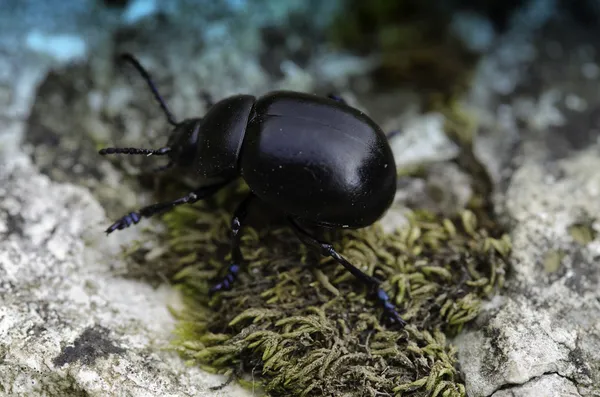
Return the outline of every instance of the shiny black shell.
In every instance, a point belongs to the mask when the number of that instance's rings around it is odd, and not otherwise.
[[[393,155],[384,132],[363,112],[331,99],[314,95],[296,92],[276,91],[259,98],[255,103],[246,130],[239,159],[239,172],[253,192],[266,203],[301,220],[324,226],[355,228],[366,227],[378,220],[391,205],[396,191],[396,169]]]
[[[197,173],[204,178],[212,178],[217,177],[230,178],[238,175],[237,165],[240,151],[249,118],[253,108],[256,98],[250,95],[235,95],[220,101],[210,108],[199,127],[203,132],[195,147],[195,168]]]

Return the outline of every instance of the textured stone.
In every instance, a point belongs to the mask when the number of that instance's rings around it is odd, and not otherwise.
[[[436,162],[442,162],[456,158],[459,153],[459,149],[457,145],[450,140],[445,133],[444,126],[445,119],[443,115],[434,113],[416,117],[411,117],[405,116],[405,119],[397,124],[398,133],[394,135],[390,138],[390,144],[394,153],[397,167],[400,168],[416,166]]]
[[[239,387],[228,387],[218,394],[207,389],[224,381],[222,377],[207,375],[196,367],[187,367],[174,352],[167,350],[174,322],[166,304],[179,305],[176,293],[168,287],[154,288],[143,282],[122,276],[124,263],[117,259],[121,244],[130,243],[135,233],[124,234],[117,240],[104,238],[100,225],[107,222],[102,209],[86,189],[67,184],[56,183],[39,174],[24,155],[12,154],[10,158],[3,157],[0,166],[0,350],[3,359],[0,365],[0,391],[5,395],[78,395],[99,396],[116,395],[151,396],[246,395]]]
[[[513,246],[511,265],[505,290],[485,307],[479,318],[455,340],[469,396],[596,396],[600,394],[600,320],[599,293],[600,269],[597,264],[600,248],[597,237],[600,208],[600,161],[598,139],[600,100],[596,81],[593,86],[581,71],[582,65],[597,61],[593,55],[598,46],[592,36],[574,28],[554,25],[554,33],[531,37],[527,44],[536,56],[520,66],[515,83],[519,90],[501,104],[493,94],[489,96],[486,111],[496,113],[496,123],[483,123],[482,134],[477,144],[477,152],[489,168],[495,182],[497,211],[509,229]],[[481,66],[485,68],[494,62],[492,54]],[[478,89],[482,95],[486,90],[483,80]]]
[[[573,382],[557,374],[550,374],[535,378],[523,385],[518,386],[514,386],[506,390],[500,390],[492,395],[494,397],[537,397],[541,396],[548,397],[578,397],[580,396]]]

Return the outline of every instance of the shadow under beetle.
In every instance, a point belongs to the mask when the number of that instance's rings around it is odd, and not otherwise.
[[[251,202],[257,198],[284,212],[292,228],[302,242],[320,251],[321,255],[331,257],[369,287],[382,306],[389,320],[402,327],[406,325],[377,279],[364,273],[338,254],[331,244],[319,240],[300,225],[308,225],[330,228],[360,228],[369,226],[381,218],[391,205],[396,191],[396,166],[387,138],[381,129],[364,113],[347,105],[342,98],[332,95],[326,97],[290,91],[276,91],[257,98],[250,95],[235,95],[212,104],[209,95],[203,94],[209,103],[209,109],[204,117],[188,119],[177,122],[156,88],[149,74],[131,54],[123,54],[123,58],[134,66],[143,77],[174,129],[165,147],[157,149],[123,148],[106,148],[99,151],[101,155],[114,154],[167,155],[170,162],[156,170],[179,167],[184,171],[211,183],[175,200],[154,204],[125,215],[106,230],[107,234],[136,224],[142,219],[168,210],[178,205],[189,204],[208,197],[241,176],[252,192],[236,207],[231,221],[232,237],[231,247],[232,261],[224,278],[211,289],[210,294],[231,288],[244,261],[240,249],[240,234]]]

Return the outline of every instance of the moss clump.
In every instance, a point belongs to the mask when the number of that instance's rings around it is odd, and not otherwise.
[[[246,383],[244,375],[250,373],[270,396],[373,396],[377,395],[446,396],[464,396],[465,391],[456,363],[455,350],[446,344],[446,335],[456,333],[478,314],[481,300],[503,284],[506,255],[510,246],[505,236],[495,239],[479,227],[472,212],[466,211],[452,220],[421,212],[412,213],[408,227],[385,235],[378,224],[362,230],[337,232],[332,241],[342,254],[362,270],[383,280],[383,287],[394,299],[410,326],[401,331],[387,328],[380,323],[381,311],[366,294],[365,288],[340,266],[317,255],[300,243],[290,229],[272,220],[256,228],[248,227],[244,230],[242,251],[247,263],[233,290],[208,299],[208,291],[217,276],[227,265],[231,206],[247,187],[240,185],[238,192],[225,191],[212,202],[177,208],[164,216],[169,232],[172,260],[179,262],[180,270],[174,278],[183,292],[187,309],[176,314],[179,320],[175,344],[178,350],[192,362],[210,371],[240,375],[240,382]]]

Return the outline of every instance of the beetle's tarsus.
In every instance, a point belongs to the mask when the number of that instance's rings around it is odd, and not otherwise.
[[[163,202],[150,205],[129,213],[118,220],[105,231],[109,234],[116,230],[122,230],[134,224],[137,224],[143,218],[147,218],[160,213],[170,210],[176,206],[184,204],[191,204],[208,197],[214,194],[227,184],[230,182],[228,180],[227,182],[206,186],[188,194],[185,196],[170,202]]]
[[[227,291],[231,289],[233,285],[237,278],[237,274],[239,273],[240,267],[238,264],[231,264],[228,268],[227,274],[223,278],[220,282],[214,285],[209,291],[209,295],[211,296],[221,291]]]
[[[232,263],[229,265],[227,273],[222,280],[211,288],[209,292],[211,296],[220,291],[230,290],[237,277],[237,275],[244,260],[243,256],[240,249],[240,245],[241,231],[246,219],[248,212],[248,208],[250,204],[256,197],[253,193],[249,193],[247,197],[241,202],[235,210],[231,222],[231,257]]]
[[[133,224],[137,224],[141,219],[139,212],[131,212],[120,219],[114,223],[108,228],[107,228],[105,232],[107,235],[111,233],[116,230],[121,230],[127,228]]]
[[[292,218],[288,218],[294,230],[302,242],[319,250],[322,256],[330,256],[337,262],[343,266],[358,279],[364,283],[370,288],[375,291],[375,295],[377,299],[383,307],[385,314],[389,320],[401,327],[405,327],[406,323],[397,312],[396,308],[391,301],[387,293],[381,288],[378,280],[364,273],[349,262],[336,251],[331,244],[319,241],[304,229]]]
[[[380,287],[378,287],[376,293],[377,298],[383,306],[384,312],[388,318],[392,323],[396,324],[402,328],[406,326],[407,324],[401,317],[397,312],[395,307],[391,301],[387,293]]]

